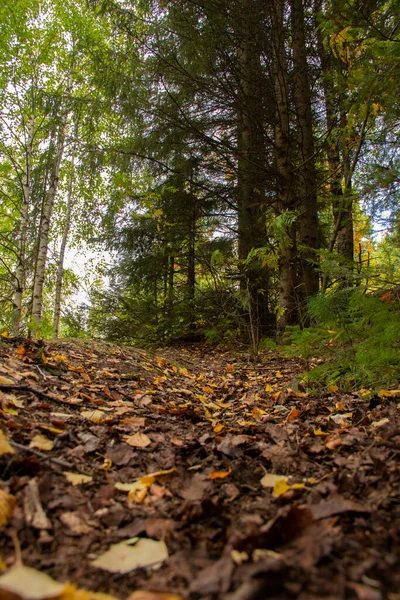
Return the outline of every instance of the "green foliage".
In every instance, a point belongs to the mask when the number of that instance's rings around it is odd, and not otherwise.
[[[323,362],[309,371],[307,378],[312,384],[337,384],[347,391],[367,387],[378,389],[396,384],[400,368],[400,329],[399,325],[400,307],[397,303],[388,303],[378,297],[370,296],[357,291],[347,289],[316,296],[309,302],[309,314],[315,326],[302,330],[294,328],[287,332],[287,340],[291,345],[285,349],[288,354],[301,356],[308,360],[312,357],[322,356]]]

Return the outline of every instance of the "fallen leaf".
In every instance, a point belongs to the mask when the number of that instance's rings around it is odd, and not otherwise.
[[[29,481],[24,489],[23,508],[24,506],[25,519],[27,524],[39,530],[48,530],[52,528],[52,524],[50,520],[47,516],[41,504],[38,483],[36,478],[34,478],[29,480]]]
[[[15,497],[0,488],[0,529],[5,525],[6,525],[11,516],[15,506],[16,501]]]
[[[223,425],[220,423],[218,423],[213,429],[213,430],[215,433],[219,433],[224,429],[224,425]]]
[[[34,436],[29,445],[30,448],[38,448],[39,450],[46,451],[50,451],[52,450],[54,446],[54,442],[45,436],[46,435],[39,434],[35,436]]]
[[[348,425],[348,421],[352,416],[352,412],[347,412],[349,413],[330,415],[330,419],[334,421],[335,423],[340,425],[342,426],[346,426]]]
[[[140,568],[149,567],[153,569],[159,568],[168,557],[168,551],[164,542],[152,540],[147,538],[132,538],[112,546],[109,550],[95,560],[91,562],[92,566],[114,573],[127,573],[135,569]]]
[[[130,436],[124,436],[124,441],[129,445],[133,447],[144,448],[150,445],[151,441],[149,437],[145,434],[140,432],[138,432]]]
[[[224,479],[230,475],[232,471],[231,467],[228,471],[213,471],[209,474],[208,478],[212,480],[219,479]]]
[[[292,421],[290,420],[294,420],[300,415],[300,411],[295,408],[292,408],[290,412],[287,417],[287,420]]]
[[[375,421],[371,423],[371,426],[375,428],[378,428],[390,422],[389,418],[385,417],[378,421]]]
[[[265,392],[269,393],[274,391],[274,389],[271,385],[267,384],[265,387]]]
[[[141,590],[137,590],[128,596],[127,600],[183,600],[182,596],[175,594],[166,593],[162,592],[156,592]]]
[[[15,385],[15,382],[12,380],[2,376],[0,376],[0,385]]]
[[[277,483],[281,481],[287,482],[287,477],[283,475],[281,475],[266,473],[263,477],[260,482],[263,487],[269,487],[274,488]]]
[[[321,428],[317,428],[319,429],[314,430],[314,435],[317,436],[327,436],[330,434],[326,432],[324,432]]]
[[[106,413],[100,410],[82,410],[80,414],[86,419],[87,419],[96,424],[99,424],[103,422],[107,417]]]
[[[23,566],[15,566],[0,577],[0,599],[14,598],[14,600],[36,600],[59,599],[66,587],[66,584],[58,583],[46,574],[29,567]]]
[[[338,391],[339,389],[340,388],[336,385],[329,385],[327,389],[329,390],[327,391],[333,392],[333,393]]]
[[[378,396],[381,398],[385,398],[400,397],[400,389],[396,389],[398,390],[382,390],[378,392]]]
[[[0,456],[1,456],[5,454],[13,454],[16,452],[15,451],[9,443],[4,433],[0,430]]]
[[[60,517],[61,522],[65,525],[74,533],[78,535],[86,534],[92,531],[94,528],[87,524],[83,518],[76,512],[64,512]]]
[[[74,486],[91,482],[94,479],[90,476],[89,476],[82,474],[70,472],[63,472],[69,482]]]

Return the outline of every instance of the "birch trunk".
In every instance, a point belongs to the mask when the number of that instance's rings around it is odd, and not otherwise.
[[[35,336],[38,335],[34,332],[40,327],[42,319],[43,294],[43,290],[45,275],[45,270],[48,250],[49,236],[51,220],[56,194],[58,188],[60,169],[64,148],[66,123],[64,118],[59,127],[56,144],[54,162],[50,183],[50,187],[44,197],[40,224],[37,254],[33,287],[32,302],[32,310],[31,315],[33,323],[33,331]]]
[[[72,211],[75,199],[74,194],[74,172],[75,156],[73,153],[71,163],[71,170],[68,185],[67,205],[65,223],[61,244],[57,270],[54,311],[53,334],[53,338],[58,338],[59,332],[61,309],[61,300],[64,272],[64,265],[65,253],[68,240],[71,223]]]
[[[12,301],[13,311],[11,325],[11,335],[18,337],[22,313],[22,299],[25,286],[26,268],[26,249],[28,226],[30,202],[31,176],[34,130],[34,117],[32,116],[29,121],[26,134],[25,153],[25,167],[22,184],[22,203],[20,217],[20,226],[18,246],[18,261],[15,272],[15,286]]]

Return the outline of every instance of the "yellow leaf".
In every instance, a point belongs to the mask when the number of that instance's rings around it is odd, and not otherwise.
[[[270,385],[268,383],[265,387],[265,391],[268,393],[273,392],[274,390],[274,388]]]
[[[12,380],[8,378],[1,376],[0,377],[0,384],[3,385],[15,385],[15,382]]]
[[[224,428],[224,424],[223,426],[221,423],[219,423],[214,427],[213,431],[216,433],[217,433],[221,432]]]
[[[336,410],[342,411],[346,408],[343,402],[337,402],[335,406],[336,408]]]
[[[91,482],[94,479],[90,476],[89,476],[77,473],[69,472],[63,472],[69,482],[74,486]]]
[[[0,489],[0,529],[2,529],[4,525],[6,525],[8,521],[11,516],[15,506],[16,501],[15,497],[5,491]]]
[[[180,595],[164,592],[157,592],[141,590],[137,590],[128,596],[127,600],[184,600]]]
[[[263,487],[270,487],[274,488],[277,483],[282,481],[286,482],[287,481],[287,477],[283,475],[280,475],[268,473],[263,476],[263,477],[260,482]]]
[[[396,390],[382,390],[378,392],[378,396],[381,398],[385,398],[400,397],[400,389]]]
[[[107,415],[102,411],[97,409],[95,410],[82,410],[80,414],[86,419],[96,424],[100,424],[101,423],[106,419]]]
[[[107,458],[105,458],[103,463],[100,469],[106,471],[110,470],[113,464],[111,459]]]
[[[179,370],[179,374],[180,374],[186,377],[190,377],[189,373],[187,369],[188,368],[180,368]]]
[[[290,487],[285,479],[280,479],[282,480],[277,481],[274,487],[273,492],[273,496],[275,497],[279,497],[281,496],[289,490],[291,489],[291,485]]]
[[[150,445],[151,444],[151,440],[150,439],[147,435],[143,433],[138,432],[130,436],[126,436],[124,437],[124,441],[129,445],[133,447],[144,448]]]
[[[329,434],[321,430],[323,429],[319,428],[315,430],[314,431],[314,435],[317,436],[325,436],[329,435]]]
[[[168,551],[164,542],[143,538],[131,538],[113,546],[106,552],[91,563],[94,566],[113,573],[127,573],[135,569],[140,568],[149,567],[154,569],[159,568],[168,557]]]
[[[54,446],[54,442],[48,438],[44,435],[40,434],[34,436],[29,445],[30,448],[38,448],[39,450],[46,451],[50,451],[52,450]]]
[[[139,482],[135,482],[138,484],[128,492],[128,500],[131,502],[138,504],[142,504],[148,492],[148,487],[146,484]]]
[[[7,338],[8,337],[8,333],[9,332],[5,331],[1,333],[0,336],[4,338]]]
[[[281,372],[279,371],[278,370],[275,374],[275,377],[281,379],[279,378],[283,378],[283,376]]]
[[[4,433],[0,430],[0,456],[1,456],[5,454],[13,454],[16,452],[15,451],[9,443]]]
[[[378,421],[375,421],[371,423],[371,426],[375,428],[378,428],[390,422],[389,418],[385,417]]]
[[[59,599],[66,586],[66,584],[58,583],[46,574],[29,567],[23,566],[14,566],[0,577],[0,598],[9,599],[13,598],[16,600],[36,600]]]
[[[232,471],[231,467],[228,471],[213,471],[209,474],[208,478],[212,480],[219,479],[224,479],[230,475]]]
[[[328,391],[333,392],[337,392],[339,389],[340,388],[336,385],[329,385],[328,387]]]

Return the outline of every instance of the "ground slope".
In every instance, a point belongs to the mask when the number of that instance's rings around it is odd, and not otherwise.
[[[61,582],[70,582],[89,591],[105,592],[123,600],[175,600],[183,598],[246,600],[261,598],[399,600],[400,479],[397,460],[400,448],[399,390],[385,390],[375,398],[365,392],[346,396],[334,388],[315,394],[307,392],[301,381],[302,366],[267,351],[255,365],[235,353],[222,353],[203,346],[161,351],[157,354],[98,342],[70,341],[43,344],[4,338],[0,344],[0,562],[8,576],[19,561]],[[0,599],[11,597],[5,592],[13,586],[0,576]],[[31,598],[29,589],[13,598]],[[79,597],[69,586],[69,598]],[[52,596],[66,598],[65,590]],[[103,555],[115,544],[113,552]]]

